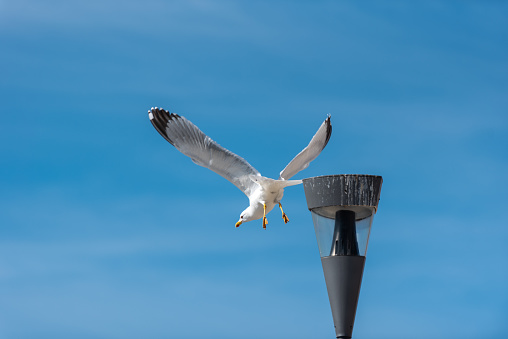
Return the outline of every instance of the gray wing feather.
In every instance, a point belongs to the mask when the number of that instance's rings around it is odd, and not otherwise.
[[[181,152],[187,156],[195,163],[211,170],[230,181],[248,196],[257,185],[255,182],[250,179],[250,175],[258,176],[261,174],[244,159],[224,148],[203,133],[200,129],[187,119],[178,115],[156,107],[151,109],[148,113],[152,124],[159,133],[170,143]]]
[[[312,161],[317,157],[327,144],[331,136],[332,128],[330,120],[330,116],[329,116],[322,124],[316,133],[311,140],[307,147],[302,150],[297,156],[293,158],[289,164],[281,171],[279,179],[287,180],[294,176],[298,172],[308,167],[311,161]]]

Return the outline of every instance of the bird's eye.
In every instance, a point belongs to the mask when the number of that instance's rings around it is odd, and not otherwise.
[[[239,218],[243,219],[243,215]]]

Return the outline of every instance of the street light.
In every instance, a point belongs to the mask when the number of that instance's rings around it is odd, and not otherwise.
[[[308,207],[311,212],[330,302],[335,329],[337,338],[351,338],[352,334],[368,243],[373,217],[377,210],[383,177],[368,175],[331,175],[303,179],[303,183]]]

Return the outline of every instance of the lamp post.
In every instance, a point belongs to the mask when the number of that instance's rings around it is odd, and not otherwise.
[[[367,249],[373,217],[377,210],[383,177],[368,175],[332,175],[302,179],[308,207],[311,212],[323,268],[337,338],[351,338],[361,284]]]

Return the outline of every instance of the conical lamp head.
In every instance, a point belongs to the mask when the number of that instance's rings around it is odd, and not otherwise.
[[[377,208],[382,181],[382,177],[363,175],[334,175],[304,179],[303,182],[308,206],[311,211],[328,292],[337,338],[351,338],[361,284],[372,220]]]

